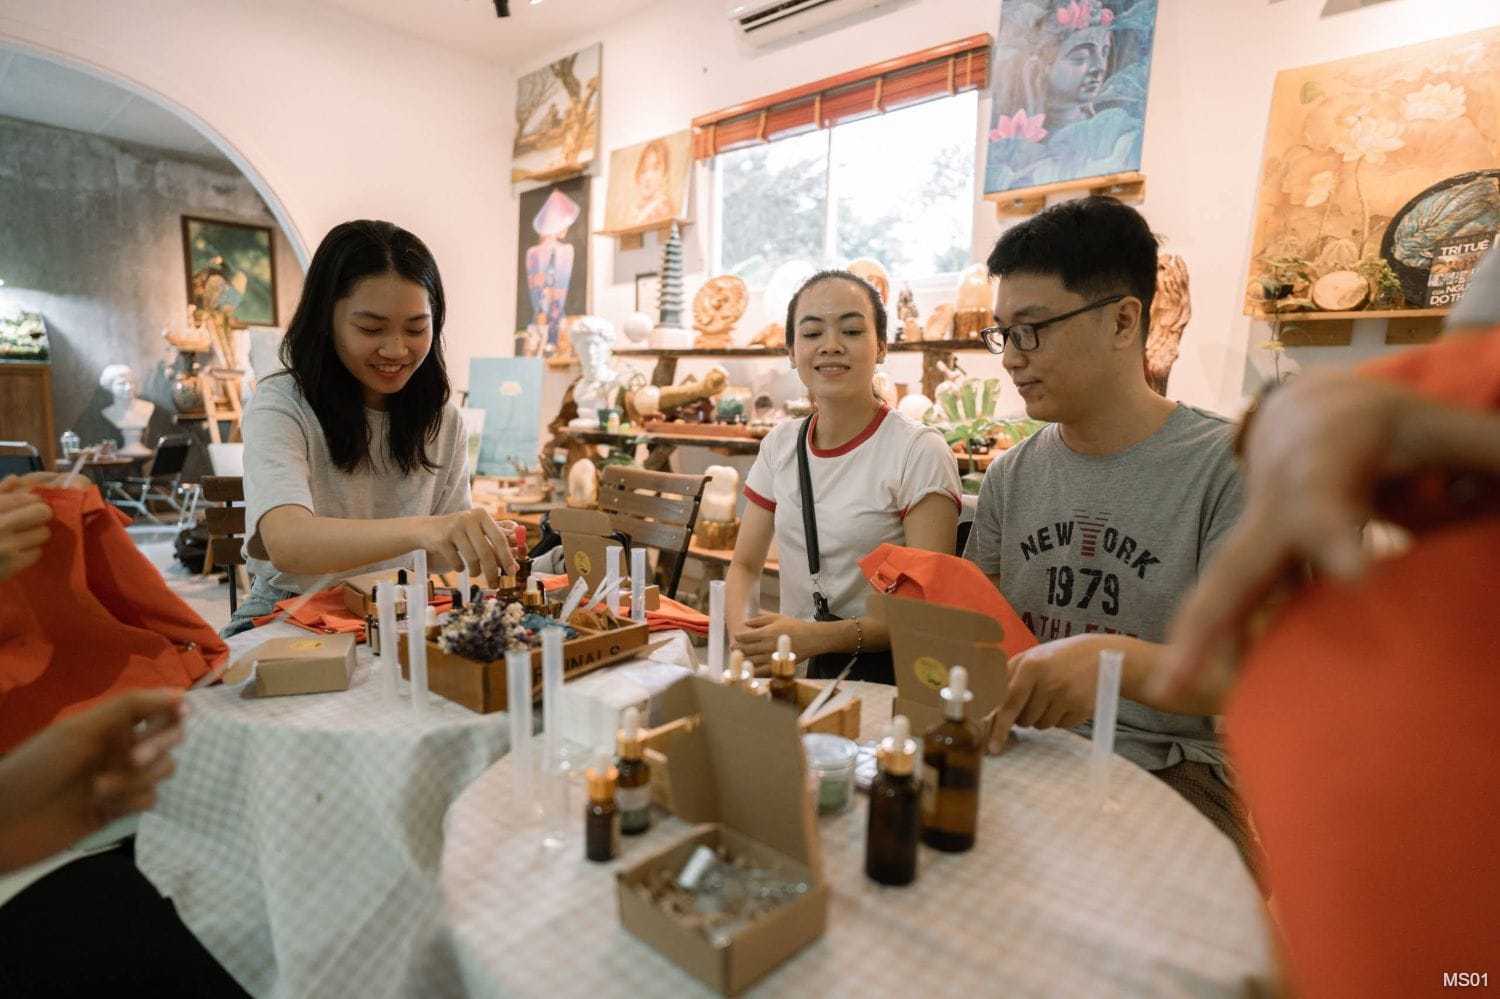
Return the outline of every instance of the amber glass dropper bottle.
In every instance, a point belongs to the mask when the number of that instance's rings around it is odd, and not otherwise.
[[[621,827],[619,810],[615,801],[617,770],[610,762],[608,752],[601,752],[595,764],[586,771],[588,802],[585,814],[585,855],[588,860],[602,862],[615,858],[619,852]]]
[[[909,722],[905,715],[897,715],[893,719],[889,735],[880,744],[877,750],[879,772],[870,786],[865,868],[867,876],[878,883],[896,886],[911,884],[917,873],[917,848],[921,824],[921,809],[919,787],[914,771],[917,743],[909,737]]]
[[[950,852],[962,852],[972,848],[976,835],[981,758],[981,740],[978,732],[966,719],[966,703],[974,696],[968,689],[966,668],[956,665],[950,670],[948,686],[942,690],[945,718],[926,733],[924,740],[924,765],[922,777],[922,841],[931,847]]]
[[[771,698],[775,701],[787,703],[793,707],[797,707],[796,657],[791,648],[790,635],[778,635],[776,651],[772,655],[769,688]]]
[[[643,833],[649,828],[651,820],[651,767],[643,758],[643,742],[639,724],[639,710],[635,707],[627,707],[623,714],[621,727],[617,732],[618,776],[615,794],[615,800],[620,812],[621,831],[627,835]]]

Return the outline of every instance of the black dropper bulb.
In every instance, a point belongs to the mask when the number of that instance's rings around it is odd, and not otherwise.
[[[408,584],[408,575],[406,569],[398,569],[397,581],[398,585],[405,586]]]

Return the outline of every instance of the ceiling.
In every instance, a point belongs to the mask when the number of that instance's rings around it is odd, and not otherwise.
[[[173,113],[118,86],[69,67],[0,46],[0,115],[156,148],[193,158],[227,165],[230,161],[197,129]]]
[[[603,28],[648,6],[656,0],[544,0],[536,5],[526,0],[509,0],[510,18],[497,18],[492,0],[319,0],[325,5],[505,67],[531,69],[539,56],[564,48],[573,40],[585,40]],[[721,0],[699,0],[716,4]]]

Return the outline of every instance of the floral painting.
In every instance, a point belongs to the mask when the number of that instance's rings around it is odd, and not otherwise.
[[[1034,187],[1140,170],[1157,0],[1008,0],[1002,5],[1000,30],[994,56],[992,104],[984,187],[986,195],[1020,193]]]
[[[1274,86],[1259,194],[1246,311],[1259,310],[1270,278],[1295,300],[1303,297],[1307,285],[1335,272],[1353,271],[1369,280],[1372,305],[1426,304],[1419,297],[1426,272],[1437,249],[1469,236],[1487,237],[1500,222],[1496,183],[1481,172],[1500,164],[1500,30],[1496,28],[1279,73]],[[1451,189],[1439,182],[1473,173]],[[1436,194],[1402,210],[1431,187]]]
[[[518,77],[513,147],[512,182],[557,178],[583,172],[593,160],[598,142],[602,46],[597,44]]]

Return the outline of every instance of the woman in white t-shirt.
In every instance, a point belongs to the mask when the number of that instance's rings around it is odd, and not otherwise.
[[[494,586],[501,571],[515,571],[510,545],[514,524],[495,522],[484,509],[471,509],[464,426],[453,404],[441,346],[445,301],[437,264],[418,237],[388,222],[361,220],[335,226],[316,250],[280,352],[287,370],[262,379],[244,417],[247,568],[253,576],[251,590],[223,632],[227,636],[251,627],[253,618],[272,612],[275,603],[305,589],[332,572],[341,575],[388,567],[418,548],[428,551],[430,567],[439,572],[464,566]]]
[[[887,314],[875,288],[848,271],[822,271],[804,283],[789,303],[786,327],[791,360],[817,409],[811,420],[787,420],[765,437],[744,489],[748,501],[728,575],[726,618],[734,646],[759,666],[768,662],[779,635],[788,634],[798,658],[824,657],[810,669],[811,675],[833,675],[856,653],[860,658],[851,676],[892,683],[888,635],[883,623],[864,613],[868,586],[857,562],[884,542],[953,553],[961,494],[956,460],[939,431],[915,423],[882,404],[871,387],[876,368],[886,355]],[[773,535],[779,548],[782,614],[761,614],[745,620],[746,597],[757,592]],[[799,482],[798,443],[804,430],[820,561],[817,582],[811,578]],[[820,595],[828,610],[820,614]]]

